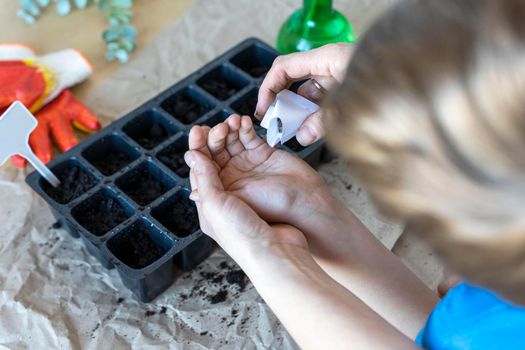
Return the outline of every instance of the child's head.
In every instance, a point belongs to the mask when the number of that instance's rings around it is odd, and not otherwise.
[[[405,220],[410,230],[426,238],[448,265],[472,281],[492,288],[515,301],[525,302],[525,0],[454,0],[422,1],[408,0],[397,6],[376,24],[362,39],[349,66],[345,81],[330,94],[325,105],[328,141],[348,162],[351,170],[363,183],[381,209],[387,214]]]

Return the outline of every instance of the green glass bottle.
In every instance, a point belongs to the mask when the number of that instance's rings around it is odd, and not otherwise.
[[[306,51],[329,43],[342,42],[354,42],[355,39],[351,25],[345,17],[339,12],[334,9],[332,5],[332,0],[304,0],[303,8],[294,12],[281,27],[277,40],[277,48],[281,53],[285,54],[298,51]]]

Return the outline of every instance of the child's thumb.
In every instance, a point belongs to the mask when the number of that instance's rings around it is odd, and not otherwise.
[[[193,174],[196,184],[196,189],[198,189],[201,197],[202,198],[213,192],[223,190],[222,184],[220,180],[218,170],[211,159],[207,157],[199,151],[193,150],[186,152],[185,159]]]

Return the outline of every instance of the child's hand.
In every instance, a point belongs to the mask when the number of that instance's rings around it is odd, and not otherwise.
[[[332,213],[336,212],[332,205],[333,196],[320,175],[301,159],[287,152],[270,147],[267,143],[256,134],[250,118],[246,116],[232,115],[227,121],[216,126],[210,130],[205,127],[195,127],[191,130],[189,138],[189,150],[206,150],[217,165],[221,183],[225,190],[244,201],[251,207],[264,219],[269,222],[287,223],[296,227],[304,232],[314,227],[313,222],[322,224],[323,220],[319,216],[320,211]],[[192,193],[191,198],[198,201],[203,198],[198,188]]]
[[[252,208],[238,197],[239,194],[254,199],[259,207],[272,211],[282,203],[274,198],[273,189],[298,191],[301,185],[293,182],[303,180],[301,176],[294,177],[294,166],[300,166],[298,158],[281,151],[272,149],[255,134],[249,116],[242,119],[237,115],[210,131],[208,127],[194,127],[190,134],[190,149],[184,158],[190,167],[190,179],[193,191],[191,196],[196,202],[202,230],[214,239],[241,267],[247,274],[260,294],[297,341],[302,348],[317,348],[346,349],[349,343],[360,344],[359,348],[395,348],[410,349],[415,348],[412,342],[389,324],[355,295],[334,280],[312,259],[305,236],[296,227],[282,224],[270,225],[260,218]],[[370,332],[381,335],[370,340]],[[236,131],[230,132],[230,123]],[[288,211],[296,210],[291,206]]]
[[[299,87],[297,93],[318,104],[322,101],[327,90],[343,80],[347,65],[353,52],[353,46],[349,44],[331,44],[305,52],[300,52],[278,57],[267,74],[259,90],[258,101],[255,114],[260,118],[265,114],[268,108],[275,98],[277,93],[289,87],[293,82],[310,79]],[[297,132],[297,140],[304,146],[311,144],[323,137],[325,133],[322,121],[322,110],[311,115]]]
[[[212,238],[236,260],[243,268],[247,258],[253,260],[254,252],[274,253],[272,249],[277,251],[284,246],[291,246],[308,251],[308,246],[303,234],[295,228],[283,225],[271,226],[259,217],[254,210],[247,205],[244,201],[235,195],[225,186],[220,176],[221,168],[215,161],[206,144],[207,127],[195,127],[191,133],[193,140],[203,138],[204,142],[201,147],[193,148],[185,154],[185,159],[190,169],[190,179],[193,192],[190,198],[196,201],[201,229]]]

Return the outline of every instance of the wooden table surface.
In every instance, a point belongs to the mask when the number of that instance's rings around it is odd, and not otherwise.
[[[42,54],[68,48],[74,48],[80,50],[90,61],[94,67],[94,73],[89,80],[74,88],[75,95],[82,100],[103,80],[117,69],[121,63],[115,62],[109,62],[104,58],[105,46],[101,37],[102,31],[109,26],[103,14],[93,4],[89,9],[73,11],[70,15],[63,17],[58,16],[54,11],[53,5],[40,17],[34,26],[27,25],[16,16],[19,1],[15,0],[0,0],[0,43],[21,43],[31,46],[38,54]],[[132,23],[138,30],[137,48],[135,53],[148,44],[168,24],[180,16],[192,0],[135,0],[133,9],[134,13]]]

